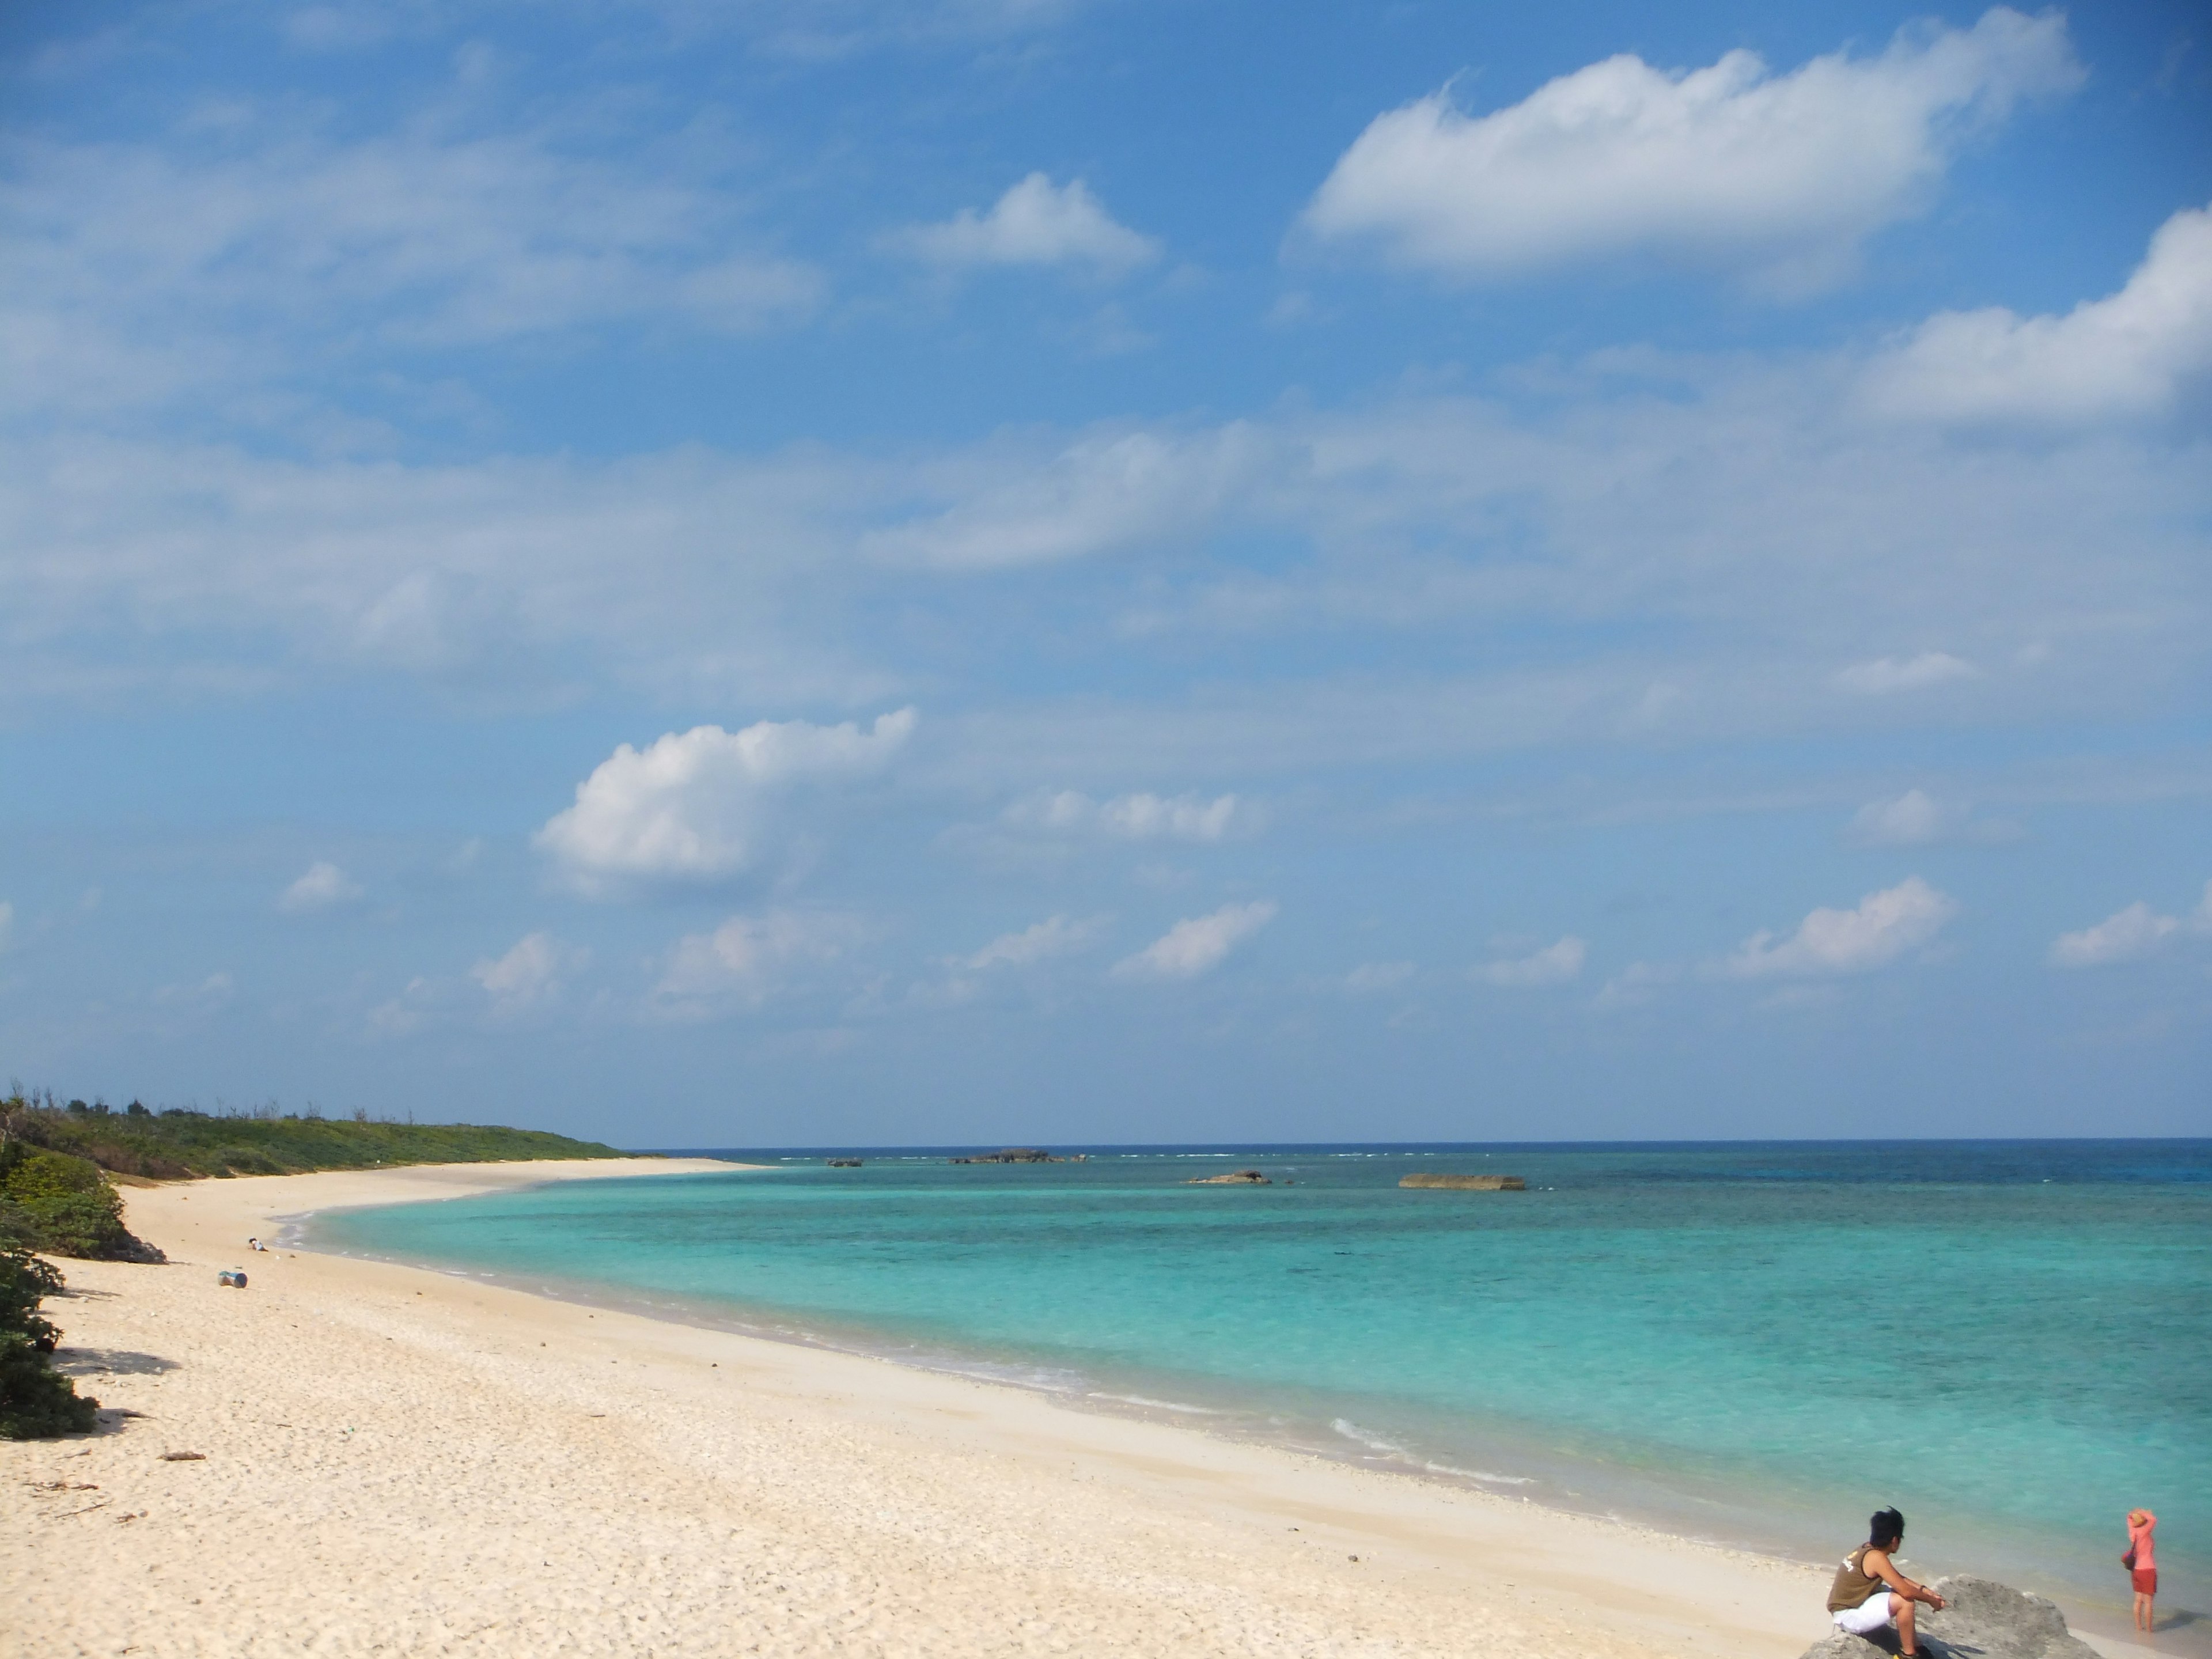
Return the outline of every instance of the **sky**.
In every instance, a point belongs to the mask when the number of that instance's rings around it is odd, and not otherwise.
[[[293,7],[202,3],[7,9],[0,45],[0,1073],[69,1098],[520,1123],[641,1146],[2212,1133],[2212,22],[2185,0],[2124,0],[2073,11],[1869,4],[1334,5],[1230,0],[404,0]]]

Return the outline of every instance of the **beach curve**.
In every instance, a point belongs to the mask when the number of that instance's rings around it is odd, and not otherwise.
[[[246,1254],[283,1217],[331,1207],[424,1200],[550,1180],[732,1170],[715,1160],[639,1159],[562,1164],[452,1165],[200,1182],[129,1191],[130,1224],[170,1254],[168,1267],[70,1261],[64,1359],[86,1390],[129,1413],[95,1439],[6,1444],[0,1550],[24,1652],[58,1654],[682,1652],[687,1654],[1512,1654],[1626,1659],[1698,1650],[1790,1659],[1821,1633],[1825,1571],[1152,1422],[1067,1409],[1032,1391],[543,1297],[416,1267],[293,1250]],[[218,1268],[246,1267],[244,1291],[216,1285]]]

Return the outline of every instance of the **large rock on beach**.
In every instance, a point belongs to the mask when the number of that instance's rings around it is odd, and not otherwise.
[[[2100,1659],[2094,1649],[2069,1633],[2063,1616],[2050,1600],[1984,1578],[1963,1575],[1938,1578],[1930,1587],[1951,1604],[1940,1613],[1922,1608],[1917,1622],[1921,1650],[1945,1659]],[[1899,1653],[1897,1632],[1891,1626],[1869,1638],[1837,1631],[1808,1650],[1802,1659],[1874,1659]]]
[[[1527,1189],[1524,1178],[1509,1175],[1417,1172],[1402,1176],[1398,1185],[1402,1188],[1425,1188],[1476,1191],[1522,1191]]]

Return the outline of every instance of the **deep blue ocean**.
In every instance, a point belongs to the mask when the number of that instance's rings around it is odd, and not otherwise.
[[[316,1218],[315,1245],[489,1274],[516,1285],[1048,1388],[1093,1409],[1133,1411],[1814,1559],[1841,1553],[1881,1504],[1907,1512],[1909,1556],[1930,1571],[1981,1571],[2087,1604],[2124,1602],[2123,1515],[2137,1504],[2159,1513],[2163,1607],[2212,1607],[2212,1140],[1093,1149],[1085,1163],[951,1166],[944,1152],[865,1152],[860,1170],[827,1169],[821,1153],[723,1152],[779,1171],[593,1182]],[[1520,1174],[1525,1194],[1401,1190],[1398,1177],[1415,1169]],[[1191,1187],[1192,1177],[1246,1166],[1265,1171],[1269,1187]]]

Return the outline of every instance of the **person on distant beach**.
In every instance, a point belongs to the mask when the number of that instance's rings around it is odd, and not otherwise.
[[[1911,1659],[1919,1652],[1915,1627],[1915,1605],[1923,1603],[1939,1611],[1948,1605],[1943,1597],[1904,1577],[1892,1559],[1904,1535],[1905,1522],[1900,1512],[1893,1508],[1878,1511],[1870,1519],[1869,1542],[1856,1548],[1840,1565],[1826,1603],[1836,1627],[1864,1637],[1893,1622],[1899,1632],[1900,1655]]]
[[[2136,1509],[2130,1511],[2127,1520],[2130,1544],[2124,1560],[2130,1570],[2133,1591],[2134,1623],[2136,1629],[2148,1633],[2154,1629],[2154,1601],[2158,1583],[2154,1551],[2155,1515],[2147,1510]]]

